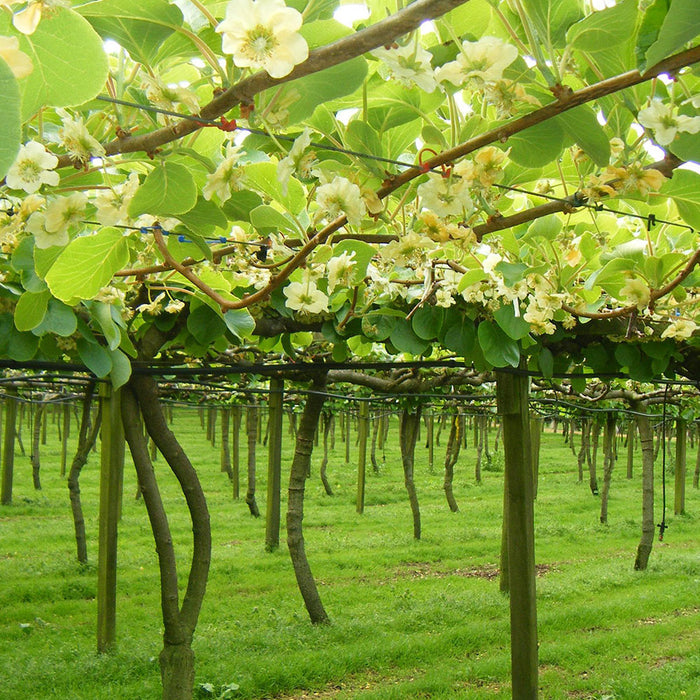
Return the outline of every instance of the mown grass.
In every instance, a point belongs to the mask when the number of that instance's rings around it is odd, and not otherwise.
[[[362,516],[355,514],[355,466],[344,464],[345,449],[338,433],[328,470],[336,496],[326,497],[317,474],[321,448],[314,454],[315,472],[308,483],[305,525],[306,548],[332,625],[313,628],[306,616],[284,545],[274,553],[264,552],[265,521],[251,518],[243,501],[233,502],[227,478],[219,470],[219,450],[207,443],[195,410],[176,410],[174,428],[194,459],[208,496],[214,539],[210,581],[194,644],[197,657],[197,684],[238,684],[237,698],[324,698],[378,700],[413,698],[509,698],[509,610],[494,573],[499,558],[502,473],[485,470],[481,485],[472,477],[475,453],[470,443],[456,467],[455,492],[461,512],[451,514],[443,496],[440,464],[446,438],[444,432],[431,475],[424,446],[417,448],[416,478],[423,519],[423,540],[413,541],[394,421],[380,474],[368,474],[366,510]],[[698,492],[688,487],[685,516],[667,515],[670,527],[663,543],[655,543],[648,571],[634,572],[632,566],[640,534],[641,488],[638,451],[634,480],[624,479],[624,464],[618,463],[613,478],[607,527],[599,524],[599,502],[577,478],[575,460],[559,434],[543,436],[536,519],[541,698],[651,699],[700,698],[700,546],[698,542]],[[119,547],[118,648],[108,655],[95,654],[96,576],[94,565],[77,565],[66,483],[58,475],[58,444],[49,425],[49,444],[42,448],[42,492],[33,492],[29,459],[17,454],[14,503],[0,512],[0,698],[99,700],[158,698],[160,691],[158,663],[161,629],[155,551],[143,504],[133,498],[136,488],[132,467],[127,464]],[[157,464],[184,580],[190,544],[190,529],[176,484],[160,459]],[[91,562],[96,562],[98,460],[94,454],[81,479]],[[258,502],[264,512],[267,454],[259,445]],[[284,458],[288,468],[293,441],[285,435]]]

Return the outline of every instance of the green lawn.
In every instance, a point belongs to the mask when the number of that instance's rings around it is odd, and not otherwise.
[[[397,447],[397,422],[393,423],[380,475],[368,473],[366,509],[362,516],[355,513],[355,466],[344,464],[345,448],[338,431],[328,470],[336,496],[325,496],[318,474],[320,446],[314,456],[315,470],[307,486],[305,529],[307,552],[332,624],[316,629],[308,622],[284,544],[277,553],[264,552],[265,519],[252,519],[244,502],[232,500],[230,484],[219,468],[219,450],[206,441],[196,410],[178,409],[174,426],[200,473],[211,509],[214,545],[210,581],[195,640],[197,684],[238,685],[234,698],[355,698],[383,700],[413,698],[509,698],[509,610],[494,573],[499,559],[502,472],[484,470],[482,485],[474,482],[475,451],[470,443],[455,468],[455,493],[461,512],[450,513],[442,491],[442,461],[447,435],[444,430],[431,475],[423,442],[417,448],[416,479],[423,520],[423,540],[415,543]],[[543,435],[536,523],[541,698],[653,699],[700,698],[700,548],[697,518],[700,494],[688,484],[686,516],[672,516],[672,479],[669,483],[669,527],[663,544],[656,541],[647,572],[632,571],[641,525],[640,455],[637,451],[634,480],[625,479],[625,451],[621,446],[610,495],[608,526],[599,525],[599,500],[578,480],[575,459],[560,435]],[[67,486],[59,476],[56,426],[49,424],[48,444],[42,448],[42,492],[32,490],[29,457],[16,456],[14,504],[0,508],[0,699],[131,700],[159,697],[160,608],[155,550],[142,501],[136,501],[133,469],[127,461],[119,550],[118,649],[101,657],[95,651],[98,454],[93,454],[81,480],[92,566],[80,567],[76,562]],[[161,459],[157,466],[185,579],[190,535],[182,498]],[[265,510],[266,451],[260,444],[258,462],[258,505]],[[285,431],[285,474],[293,444]],[[660,477],[658,473],[657,523],[660,519]],[[692,472],[696,446],[687,453]],[[240,467],[245,474],[245,448]]]

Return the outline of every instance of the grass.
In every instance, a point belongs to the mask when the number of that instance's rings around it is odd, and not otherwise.
[[[336,496],[326,497],[317,474],[321,453],[314,454],[315,471],[307,486],[305,533],[308,555],[333,624],[316,629],[308,622],[284,545],[274,553],[264,552],[265,521],[251,518],[243,501],[233,502],[228,481],[219,469],[219,451],[206,441],[195,410],[180,409],[175,414],[175,428],[198,468],[210,504],[214,542],[210,581],[194,643],[197,660],[197,684],[238,685],[234,698],[319,698],[377,700],[416,698],[510,698],[508,599],[499,593],[495,569],[499,559],[502,473],[485,470],[481,485],[473,482],[474,449],[469,445],[456,466],[455,493],[461,512],[451,514],[444,499],[440,462],[444,447],[437,448],[434,473],[428,470],[427,450],[417,447],[416,478],[423,519],[423,540],[414,541],[393,423],[380,475],[368,475],[366,509],[362,517],[355,513],[355,466],[344,464],[345,449],[339,434],[328,470]],[[667,515],[670,527],[663,543],[655,542],[648,571],[634,572],[632,566],[640,534],[641,482],[638,451],[634,480],[625,479],[622,449],[611,489],[608,526],[599,525],[599,500],[577,481],[575,460],[559,434],[543,436],[536,518],[541,698],[617,700],[700,698],[700,550],[696,517],[700,495],[688,485],[685,516]],[[77,565],[66,483],[59,476],[55,426],[49,425],[49,444],[42,448],[42,492],[33,492],[28,457],[16,456],[14,503],[0,509],[0,684],[0,699],[137,700],[159,697],[160,612],[155,551],[143,504],[135,499],[134,470],[127,464],[119,547],[118,648],[107,656],[95,653],[96,569]],[[190,544],[190,529],[176,485],[161,460],[156,462],[184,579]],[[81,479],[91,562],[96,562],[98,459],[94,454]],[[264,511],[267,454],[259,445],[258,502]],[[285,436],[284,459],[288,468],[293,441]],[[696,453],[689,449],[689,469]]]

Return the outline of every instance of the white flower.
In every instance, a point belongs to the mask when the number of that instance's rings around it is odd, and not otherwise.
[[[287,8],[283,0],[230,0],[227,6],[225,19],[216,27],[216,31],[223,34],[222,49],[224,53],[232,54],[235,65],[241,68],[265,69],[272,78],[282,78],[291,72],[294,66],[306,60],[308,56],[308,46],[306,40],[298,33],[303,21],[302,15],[294,8]]]
[[[660,337],[681,340],[690,338],[698,327],[696,323],[689,319],[677,318],[668,325],[662,333]]]
[[[230,142],[227,146],[226,157],[219,165],[214,173],[207,175],[207,182],[203,189],[203,195],[205,199],[210,200],[215,193],[222,203],[228,200],[231,196],[232,192],[241,189],[241,182],[244,172],[242,168],[237,165],[240,155],[240,150],[243,146],[233,146]]]
[[[630,278],[620,291],[620,298],[631,305],[635,305],[640,311],[648,306],[650,302],[650,289],[643,281],[635,278]]]
[[[379,73],[385,78],[394,78],[409,88],[413,82],[426,92],[433,92],[437,85],[434,71],[431,65],[431,54],[419,44],[410,43],[405,46],[399,46],[395,48],[382,48],[372,51],[372,55],[380,60]]]
[[[105,226],[110,226],[127,223],[130,219],[128,212],[128,207],[131,200],[139,186],[139,179],[137,173],[131,173],[127,181],[120,184],[116,185],[111,189],[99,191],[95,199],[95,204],[97,211],[95,215],[98,221]]]
[[[193,91],[175,84],[164,84],[157,78],[147,74],[141,76],[142,84],[145,90],[148,100],[154,105],[162,109],[169,110],[175,110],[184,107],[196,114],[199,110],[199,103],[196,95]]]
[[[517,48],[495,37],[486,36],[475,42],[465,41],[462,45],[461,51],[456,60],[448,63],[437,69],[436,76],[439,82],[448,81],[456,86],[461,86],[471,79],[494,83],[501,79],[505,68],[515,61],[518,56]]]
[[[331,182],[319,186],[316,193],[316,201],[320,209],[321,217],[330,220],[335,219],[343,214],[347,217],[348,223],[355,226],[359,226],[362,218],[366,212],[366,207],[359,187],[344,177],[336,176]]]
[[[167,304],[164,309],[164,313],[174,314],[178,313],[185,307],[185,303],[181,300],[175,299],[171,299]]]
[[[327,263],[328,275],[328,291],[332,292],[338,284],[348,286],[352,283],[356,262],[354,259],[355,255],[355,251],[351,251],[350,253],[344,252],[339,256],[331,258]]]
[[[44,226],[47,232],[52,233],[56,233],[68,229],[71,224],[81,221],[84,217],[85,208],[87,204],[87,196],[81,192],[76,192],[66,197],[61,197],[52,201],[46,208]]]
[[[421,200],[422,206],[430,210],[440,217],[457,216],[466,218],[473,210],[473,204],[468,192],[467,184],[461,177],[445,177],[436,173],[428,173],[428,180],[420,184],[417,189],[417,193]]]
[[[43,1],[31,2],[22,10],[13,16],[13,24],[17,30],[26,35],[30,35],[36,30],[42,15]]]
[[[655,139],[660,146],[665,146],[670,144],[676,136],[678,131],[688,132],[694,134],[700,131],[700,116],[691,117],[686,115],[677,115],[675,106],[663,104],[660,100],[652,100],[649,107],[639,111],[637,118],[640,124],[654,131]]]
[[[42,144],[32,140],[21,147],[17,157],[6,176],[6,184],[13,189],[21,189],[28,193],[35,193],[44,184],[55,186],[59,183],[59,175],[53,170],[58,163],[58,157],[48,152]]]
[[[485,258],[482,263],[484,271],[488,274],[492,273],[496,265],[502,260],[502,256],[497,253],[489,253]]]
[[[105,155],[105,151],[103,147],[88,131],[83,122],[82,118],[73,119],[67,111],[63,109],[56,110],[62,121],[62,127],[58,133],[61,143],[68,152],[72,159],[81,163],[87,163],[91,157],[96,156],[100,157]]]
[[[281,183],[283,195],[287,195],[288,183],[290,178],[298,169],[304,156],[304,152],[311,142],[311,132],[307,127],[298,138],[296,138],[287,156],[278,162],[277,173],[277,179]]]
[[[46,230],[45,223],[45,215],[40,212],[35,212],[28,218],[26,226],[26,231],[34,235],[35,244],[37,248],[44,249],[54,246],[64,246],[68,244],[69,238],[67,228],[60,229],[52,232]]]
[[[316,314],[321,312],[328,311],[328,297],[318,289],[314,281],[307,278],[303,283],[297,282],[293,282],[286,286],[283,291],[287,299],[286,306],[290,309],[311,314]]]
[[[28,55],[19,50],[19,41],[17,37],[0,36],[0,59],[4,60],[16,78],[24,78],[32,72],[33,66],[32,62]]]

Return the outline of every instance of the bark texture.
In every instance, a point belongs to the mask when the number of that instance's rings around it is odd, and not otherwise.
[[[295,449],[291,467],[288,493],[287,528],[287,543],[298,586],[311,621],[314,625],[328,623],[329,619],[322,602],[306,554],[303,533],[303,523],[305,484],[311,461],[315,434],[325,399],[325,377],[312,383],[312,392],[308,394],[305,406],[297,429]]]
[[[77,447],[70,468],[67,481],[73,519],[78,562],[85,565],[88,560],[86,535],[79,480],[82,469],[87,462],[90,451],[95,443],[99,432],[101,421],[101,405],[99,405],[95,420],[91,421],[91,412],[95,388],[95,382],[91,382],[88,386],[83,400]]]
[[[400,429],[400,444],[405,486],[408,494],[413,520],[413,537],[418,541],[421,537],[421,519],[419,503],[414,481],[414,464],[415,448],[419,431],[421,410],[419,405],[413,412],[406,407],[402,413]]]
[[[446,450],[445,463],[445,472],[444,476],[443,487],[448,504],[452,512],[458,512],[459,508],[453,493],[453,487],[454,467],[458,459],[462,442],[463,424],[463,417],[455,413],[453,417]]]
[[[653,432],[648,417],[640,414],[637,418],[637,426],[639,431],[642,460],[642,535],[638,547],[634,566],[634,570],[646,570],[652,549],[655,530],[654,517],[654,447]],[[633,407],[636,411],[645,413],[646,409],[642,403]]]

